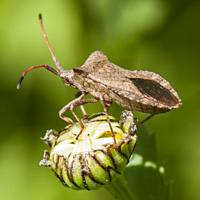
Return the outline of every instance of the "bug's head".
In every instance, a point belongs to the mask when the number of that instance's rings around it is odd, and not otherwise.
[[[72,77],[73,79],[74,74],[73,70],[65,70],[61,72],[60,75],[61,78],[64,84],[68,86],[76,88],[73,83]]]

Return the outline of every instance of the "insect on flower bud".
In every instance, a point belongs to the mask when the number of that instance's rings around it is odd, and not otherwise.
[[[52,130],[48,130],[43,140],[50,146],[50,151],[45,150],[43,158],[39,164],[48,167],[54,171],[62,182],[62,183],[71,188],[77,190],[85,190],[83,189],[91,190],[98,189],[100,186],[108,184],[115,180],[125,168],[134,149],[137,141],[136,126],[136,120],[131,111],[122,111],[120,122],[118,122],[113,116],[109,116],[116,140],[117,146],[117,150],[113,142],[113,138],[107,120],[105,113],[98,113],[82,119],[84,125],[84,129],[81,135],[76,140],[76,136],[79,134],[81,127],[79,123],[74,123],[73,125],[69,125],[63,130],[59,132]]]

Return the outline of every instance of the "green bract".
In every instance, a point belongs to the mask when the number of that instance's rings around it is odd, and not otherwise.
[[[48,130],[43,140],[51,147],[50,151],[45,150],[43,159],[40,161],[40,165],[46,166],[52,169],[63,183],[67,186],[76,190],[86,189],[89,190],[97,189],[102,185],[108,184],[115,180],[124,169],[135,147],[137,139],[136,130],[136,122],[131,111],[122,111],[120,122],[118,122],[113,116],[109,116],[113,130],[114,131],[117,144],[117,149],[113,142],[113,139],[106,117],[104,113],[95,114],[83,119],[84,129],[81,135],[77,138],[76,138],[81,129],[79,123],[74,123],[73,125],[69,125],[63,130],[59,132],[52,130]]]

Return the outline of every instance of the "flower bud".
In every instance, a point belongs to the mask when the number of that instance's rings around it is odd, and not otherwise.
[[[100,186],[105,185],[116,179],[125,168],[134,149],[137,141],[136,128],[136,120],[131,111],[122,111],[120,122],[118,122],[113,116],[109,116],[116,140],[117,149],[114,143],[111,131],[104,113],[95,114],[82,119],[84,126],[83,131],[77,140],[77,136],[81,130],[81,126],[77,122],[71,125],[69,125],[63,130],[59,132],[52,130],[47,131],[45,137],[42,139],[50,146],[50,151],[45,150],[43,158],[40,162],[41,165],[51,168],[62,182],[65,185],[76,190],[86,189],[91,190],[98,189]]]

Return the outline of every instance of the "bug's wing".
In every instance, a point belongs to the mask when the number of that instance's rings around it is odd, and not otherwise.
[[[88,75],[88,77],[97,82],[103,85],[119,95],[120,95],[130,100],[147,105],[157,106],[159,103],[165,107],[169,107],[169,109],[178,107],[181,105],[180,102],[181,101],[176,92],[169,83],[163,78],[159,75],[152,72],[145,71],[139,70],[131,71],[125,70],[121,68],[123,70],[118,72],[113,73],[109,73],[93,72]]]
[[[131,99],[139,100],[138,95],[139,95],[138,92],[140,93],[136,86],[133,83],[133,82],[126,78],[124,75],[117,72],[113,73],[103,72],[93,72],[89,74],[88,73],[88,78],[89,78],[98,83],[99,83],[109,89],[116,93],[125,97]]]
[[[161,76],[153,72],[146,71],[140,70],[135,70],[133,71],[129,71],[129,73],[125,76],[130,80],[134,83],[134,84],[140,91],[142,93],[149,97],[151,97],[156,100],[166,105],[177,107],[179,107],[181,104],[181,100],[178,95],[177,93],[167,80],[166,80]]]
[[[132,71],[126,70],[114,64],[109,62],[107,57],[100,51],[94,51],[89,57],[86,61],[81,67],[73,69],[74,75],[80,78],[88,78],[102,85],[119,96],[111,97],[115,101],[122,106],[122,101],[126,101],[128,98],[129,102],[126,103],[131,105],[126,108],[134,108],[138,105],[145,106],[152,106],[152,109],[159,108],[161,110],[156,112],[162,112],[161,108],[162,110],[168,110],[179,107],[181,105],[180,101],[181,101],[177,93],[169,83],[169,82],[159,75],[152,72],[137,70]]]

